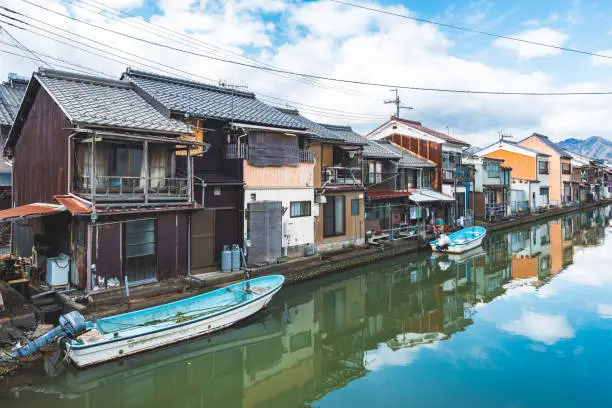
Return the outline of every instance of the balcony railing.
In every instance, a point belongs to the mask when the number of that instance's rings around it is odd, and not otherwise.
[[[494,217],[499,215],[503,217],[506,216],[507,210],[507,205],[504,203],[490,203],[485,205],[485,217],[488,218]]]
[[[459,166],[455,168],[446,168],[442,170],[443,181],[470,181],[472,177],[472,172],[473,172],[472,168],[465,166]]]
[[[353,186],[362,185],[362,172],[360,168],[338,167],[324,167],[322,171],[322,181],[323,185],[349,185]]]
[[[244,144],[239,144],[233,143],[235,144],[229,144],[225,145],[225,159],[248,159],[248,145]]]
[[[143,200],[146,198],[153,200],[189,200],[188,178],[149,177],[148,185],[145,189],[146,181],[144,177],[112,176],[96,176],[95,191],[95,198],[99,200],[112,201],[130,201]],[[92,198],[92,188],[91,177],[87,176],[79,176],[77,180],[75,192],[83,197]]]
[[[313,151],[305,150],[301,150],[300,148],[299,153],[299,159],[300,163],[314,163],[315,161],[315,155]]]

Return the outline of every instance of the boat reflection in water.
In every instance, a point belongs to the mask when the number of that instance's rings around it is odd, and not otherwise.
[[[52,369],[61,369],[51,377],[40,378],[35,387],[16,387],[2,406],[117,408],[152,407],[284,407],[307,406],[364,377],[386,364],[405,365],[418,350],[433,350],[459,333],[470,329],[479,308],[515,287],[525,285],[541,288],[573,262],[574,247],[600,245],[604,238],[610,212],[607,208],[505,233],[489,234],[482,247],[457,256],[421,254],[402,257],[286,288],[275,298],[266,311],[236,328],[208,338],[200,339],[81,372],[61,364],[47,364]]]

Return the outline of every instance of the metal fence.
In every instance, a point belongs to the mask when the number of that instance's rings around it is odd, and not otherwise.
[[[362,185],[362,172],[360,168],[338,167],[324,167],[322,171],[322,176],[323,184],[348,185]]]
[[[144,198],[145,194],[152,198],[173,198],[188,199],[188,178],[152,177],[148,179],[148,186],[145,177],[111,176],[96,176],[95,191],[96,198],[106,198],[121,199]],[[85,196],[91,196],[92,188],[91,177],[87,176],[80,176],[77,181],[76,191]]]

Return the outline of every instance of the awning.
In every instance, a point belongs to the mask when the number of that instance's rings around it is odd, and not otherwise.
[[[429,189],[423,189],[415,193],[410,194],[409,199],[417,203],[424,202],[435,202],[439,201],[446,202],[451,202],[456,200],[452,197]]]
[[[368,191],[367,193],[368,199],[379,199],[398,198],[411,196],[409,192],[398,191],[388,190],[375,190],[373,191]]]
[[[33,203],[0,211],[0,222],[6,222],[18,219],[23,219],[34,218],[61,212],[66,211],[66,207],[62,205],[43,203]]]
[[[80,199],[72,196],[66,195],[58,195],[53,198],[73,215],[80,215],[89,214],[92,212],[91,208],[87,203]]]

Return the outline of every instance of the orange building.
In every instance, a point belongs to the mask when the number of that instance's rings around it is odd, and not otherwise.
[[[519,142],[519,145],[533,149],[550,155],[549,182],[550,201],[551,205],[560,205],[571,200],[572,195],[571,186],[571,176],[572,172],[571,165],[571,156],[546,136],[534,132],[532,135]]]
[[[511,168],[511,182],[510,186],[511,194],[510,202],[512,213],[530,210],[532,211],[547,206],[549,202],[549,161],[550,155],[522,145],[505,140],[501,140],[477,152],[477,156],[499,159],[503,160],[502,166]]]

